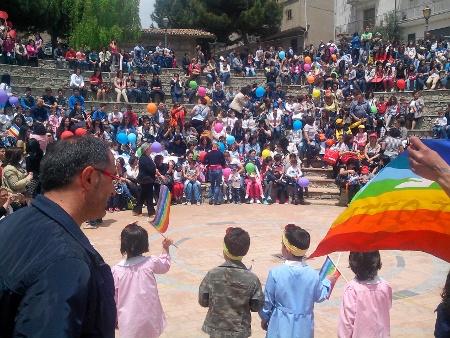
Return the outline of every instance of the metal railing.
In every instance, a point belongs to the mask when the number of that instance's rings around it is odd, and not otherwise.
[[[450,12],[450,0],[441,0],[439,1],[434,1],[430,3],[418,5],[413,7],[405,6],[398,6],[397,10],[400,21],[410,21],[414,20],[423,19],[423,10],[427,4],[431,9],[431,16],[437,15]]]

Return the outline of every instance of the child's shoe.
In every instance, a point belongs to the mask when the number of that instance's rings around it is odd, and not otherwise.
[[[271,196],[268,196],[267,199],[268,203],[269,202],[272,200]]]
[[[265,205],[269,205],[269,204],[266,199],[264,199],[263,204]]]
[[[288,200],[286,200],[284,204],[287,205],[289,204]]]
[[[256,199],[256,203],[259,204],[261,204],[261,201],[258,199]]]
[[[252,199],[254,198],[250,199],[249,203],[252,204],[254,203],[254,199]]]
[[[114,210],[115,211],[117,212],[121,210],[117,207],[115,207]]]
[[[280,203],[279,199],[276,199],[275,204],[279,204]]]
[[[111,213],[115,212],[114,211],[114,209],[112,208],[110,208],[107,210]]]
[[[246,199],[250,198],[249,197],[246,193],[245,198]]]

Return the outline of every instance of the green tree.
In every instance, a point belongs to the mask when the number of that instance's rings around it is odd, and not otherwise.
[[[132,40],[134,41],[140,38],[141,28],[139,17],[139,0],[75,0],[73,5],[72,28],[70,39],[70,43],[77,46],[86,46],[90,48],[97,48],[104,45],[108,46],[110,41],[115,38],[119,41]]]
[[[166,16],[169,20],[169,28],[196,28],[205,30],[215,34],[219,42],[230,43],[230,34],[235,33],[239,34],[241,40],[247,45],[247,36],[252,35],[267,36],[278,32],[282,17],[282,6],[275,0],[156,0],[152,20],[156,22],[159,27],[163,27],[162,19]]]
[[[399,20],[394,10],[393,12],[386,13],[382,18],[377,25],[375,25],[371,30],[374,34],[379,31],[384,42],[385,41],[390,40],[391,42],[396,40],[401,41],[401,28],[399,24]]]
[[[12,21],[14,29],[27,33],[34,33],[47,31],[51,36],[52,42],[55,46],[58,38],[67,38],[70,32],[70,26],[73,4],[73,0],[17,0],[13,1],[2,1],[1,9],[8,13],[8,21]]]

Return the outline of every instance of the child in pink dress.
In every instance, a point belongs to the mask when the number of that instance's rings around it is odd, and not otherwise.
[[[338,337],[342,338],[359,337],[374,337],[381,338],[390,337],[390,317],[389,312],[392,305],[392,289],[389,283],[378,276],[377,273],[381,268],[381,260],[379,251],[370,251],[366,252],[350,252],[349,257],[349,263],[351,270],[356,274],[355,278],[347,283],[344,290],[338,325]]]
[[[170,269],[171,259],[169,253],[169,246],[174,242],[169,239],[164,239],[162,243],[163,249],[160,256],[152,256],[146,257],[141,254],[149,251],[148,234],[146,230],[134,223],[128,225],[122,230],[121,237],[121,245],[120,252],[127,257],[113,267],[112,270],[115,286],[115,299],[117,310],[117,320],[119,332],[121,338],[128,337],[159,337],[162,333],[167,324],[158,293],[156,281],[154,274],[164,274]]]

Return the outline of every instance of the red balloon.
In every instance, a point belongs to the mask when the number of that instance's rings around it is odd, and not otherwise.
[[[12,39],[14,39],[18,36],[17,35],[15,30],[11,30],[10,32],[9,30],[9,34]]]
[[[86,135],[87,133],[86,129],[82,128],[77,128],[75,131],[75,135],[79,136]]]
[[[405,80],[401,79],[399,79],[396,84],[399,89],[404,89],[406,85]]]
[[[205,156],[206,156],[207,152],[203,151],[205,152],[200,153],[199,157],[202,162]]]
[[[75,135],[71,132],[69,131],[65,131],[61,134],[60,139],[63,139],[74,136]]]

